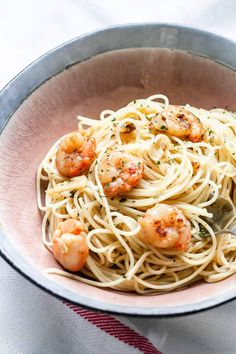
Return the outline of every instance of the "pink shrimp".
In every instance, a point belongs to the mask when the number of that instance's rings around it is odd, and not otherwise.
[[[85,133],[74,132],[67,135],[61,143],[56,154],[56,166],[60,174],[66,177],[74,177],[83,174],[89,167],[93,161],[95,156],[96,143],[94,138],[90,137],[87,137]]]
[[[87,259],[89,253],[89,249],[86,242],[86,234],[82,225],[79,220],[71,219],[67,219],[63,222],[60,222],[57,227],[53,235],[52,239],[53,247],[53,251],[55,259],[67,270],[74,272],[76,272],[82,269]]]
[[[199,118],[185,108],[181,106],[170,105],[160,113],[156,114],[153,118],[151,123],[151,127],[154,127],[156,130],[161,131],[167,134],[182,138],[184,137],[188,139],[193,142],[200,142],[203,138],[205,131],[202,124],[199,119]]]
[[[190,222],[186,218],[182,212],[177,207],[165,204],[160,204],[148,210],[143,217],[138,220],[141,226],[141,238],[144,243],[151,245],[158,248],[173,249],[184,251],[188,246],[190,242],[191,234],[191,229]]]
[[[130,154],[118,151],[114,151],[105,155],[102,160],[101,160],[98,173],[99,173],[99,177],[104,189],[105,194],[110,197],[125,193],[129,191],[136,186],[143,177],[144,165],[142,159],[136,157]]]

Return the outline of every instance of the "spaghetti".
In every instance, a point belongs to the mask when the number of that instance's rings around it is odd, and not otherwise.
[[[116,112],[108,110],[102,112],[99,120],[78,116],[78,131],[85,131],[87,136],[95,138],[96,144],[96,151],[89,167],[78,176],[66,177],[59,173],[56,162],[57,152],[65,137],[58,140],[49,151],[40,165],[37,174],[37,184],[38,206],[44,213],[42,225],[42,240],[47,249],[52,252],[52,239],[59,223],[68,219],[79,220],[84,230],[89,253],[84,265],[79,273],[73,273],[57,268],[46,269],[47,273],[57,274],[100,287],[107,287],[122,291],[135,291],[140,294],[156,293],[170,291],[187,286],[203,278],[207,282],[215,282],[223,279],[236,272],[236,237],[230,234],[215,237],[215,231],[221,227],[216,224],[214,230],[206,220],[213,217],[206,208],[215,202],[219,196],[230,200],[234,207],[236,195],[234,191],[236,180],[236,115],[223,109],[203,110],[186,105],[184,108],[195,116],[205,129],[202,138],[198,141],[169,132],[165,125],[160,126],[158,130],[153,119],[170,106],[167,96],[155,95],[145,99],[139,99],[130,103]],[[172,248],[158,248],[153,244],[144,242],[140,220],[145,217],[148,210],[162,204],[177,208],[189,222],[191,235],[188,245],[184,250]],[[104,157],[112,153],[133,155],[134,162],[139,159],[143,164],[143,172],[141,177],[133,187],[118,193],[106,193],[106,185],[102,182],[104,176],[101,167],[104,162]],[[44,206],[42,200],[42,185],[47,183]],[[208,233],[209,237],[204,237],[204,232]]]

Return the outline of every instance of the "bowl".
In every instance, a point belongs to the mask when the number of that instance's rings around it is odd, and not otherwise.
[[[57,265],[50,253],[43,246],[41,240],[41,228],[42,216],[38,210],[36,202],[35,179],[37,167],[52,143],[62,135],[76,128],[78,114],[96,118],[103,109],[118,109],[134,99],[147,97],[155,93],[162,93],[168,96],[171,103],[188,104],[208,109],[217,106],[236,111],[236,44],[226,39],[200,30],[173,25],[159,24],[138,24],[113,27],[98,31],[72,40],[47,53],[30,65],[11,81],[0,93],[0,121],[5,124],[0,137],[0,215],[1,227],[0,248],[2,256],[18,271],[39,287],[58,297],[80,305],[99,310],[132,315],[175,315],[198,311],[215,306],[234,298],[236,294],[236,275],[214,284],[200,283],[179,291],[161,295],[143,296],[130,293],[122,293],[99,288],[54,275],[47,276],[42,272],[45,268]]]

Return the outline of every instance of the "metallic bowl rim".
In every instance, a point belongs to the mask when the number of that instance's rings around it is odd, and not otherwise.
[[[177,30],[184,33],[188,36],[192,35],[206,38],[211,41],[215,41],[227,49],[232,50],[236,53],[236,43],[231,40],[204,30],[198,29],[188,26],[184,26],[176,24],[160,23],[133,23],[110,26],[81,35],[58,46],[47,52],[31,63],[11,80],[0,92],[0,105],[4,108],[0,112],[0,120],[3,119],[5,123],[2,128],[2,132],[13,114],[26,98],[36,89],[53,76],[75,64],[99,54],[123,48],[115,48],[102,51],[98,51],[92,55],[73,62],[73,58],[69,64],[62,61],[55,71],[50,60],[58,54],[63,54],[63,51],[76,44],[88,41],[102,35],[102,36],[114,32],[134,30],[139,31],[152,30],[150,31],[167,30]],[[17,253],[13,246],[7,238],[7,232],[0,231],[0,254],[15,270],[41,289],[54,296],[60,299],[95,310],[100,310],[116,314],[146,316],[150,317],[155,316],[163,317],[170,316],[175,316],[193,313],[205,310],[233,300],[236,296],[236,288],[224,294],[211,299],[202,301],[198,303],[175,307],[159,307],[155,308],[129,307],[125,307],[121,305],[108,304],[82,296],[51,281],[44,276],[37,270],[29,267],[27,261],[22,257],[21,259],[17,257]],[[226,62],[220,58],[206,54],[203,52],[182,49],[195,54],[205,56],[218,62],[235,70],[236,66],[236,59],[234,65],[231,59]],[[45,63],[51,65],[41,78],[41,81],[30,81],[33,72],[38,74],[40,67]],[[168,46],[165,48],[170,48],[179,49],[179,48]],[[141,44],[135,48],[142,47]],[[233,52],[232,57],[236,57]],[[28,87],[24,86],[28,83]]]

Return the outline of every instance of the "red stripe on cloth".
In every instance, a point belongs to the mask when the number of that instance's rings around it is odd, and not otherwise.
[[[95,312],[81,308],[69,303],[64,302],[69,308],[82,317],[93,324],[100,329],[104,331],[108,334],[125,343],[133,347],[134,347],[140,351],[145,354],[163,354],[159,350],[155,348],[153,344],[145,337],[139,334],[139,333],[125,325],[113,317],[109,315],[104,314],[97,312]]]

